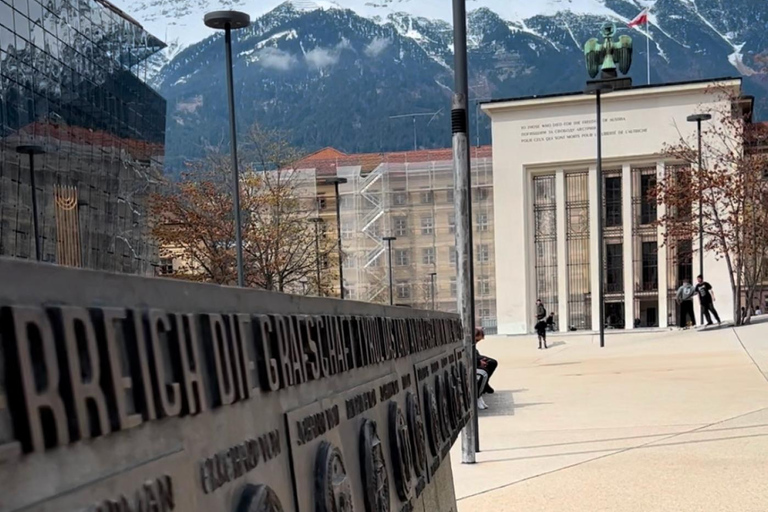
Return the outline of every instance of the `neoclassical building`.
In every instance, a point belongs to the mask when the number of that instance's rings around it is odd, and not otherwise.
[[[600,211],[597,200],[598,179],[603,179],[605,316],[608,328],[665,327],[678,321],[674,293],[683,280],[698,275],[698,240],[685,239],[665,241],[661,228],[655,222],[664,209],[647,195],[661,176],[681,165],[664,157],[663,146],[685,139],[695,144],[696,124],[687,122],[688,115],[705,112],[713,114],[712,124],[722,122],[722,115],[731,115],[732,108],[752,108],[749,98],[735,106],[727,98],[740,96],[741,79],[720,79],[707,81],[641,86],[602,95],[603,175],[598,178],[596,168],[596,97],[582,92],[494,101],[482,106],[492,120],[496,280],[497,313],[499,334],[515,334],[531,332],[535,323],[535,300],[540,297],[548,311],[555,311],[559,330],[598,330],[599,312],[596,292],[600,287],[597,231]],[[706,280],[712,284],[717,294],[717,308],[724,320],[731,318],[733,309],[727,265],[712,254],[705,254]]]

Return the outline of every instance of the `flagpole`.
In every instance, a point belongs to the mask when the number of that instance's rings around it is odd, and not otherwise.
[[[649,86],[651,82],[650,75],[650,21],[648,17],[648,12],[646,12],[646,31],[647,53],[647,80]]]

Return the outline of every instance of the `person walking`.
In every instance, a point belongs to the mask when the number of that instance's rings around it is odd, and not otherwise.
[[[676,297],[677,302],[680,306],[680,312],[679,327],[683,329],[688,328],[687,318],[690,317],[691,325],[694,326],[696,325],[693,302],[694,297],[696,294],[696,290],[690,282],[689,280],[685,279],[682,286],[677,290]]]
[[[477,349],[477,343],[483,340],[485,336],[483,328],[476,328],[475,335],[475,350],[477,365],[477,374],[481,377],[478,386],[477,394],[478,398],[478,409],[482,410],[489,409],[483,398],[483,394],[492,394],[496,391],[490,385],[489,381],[498,366],[498,361],[489,357],[481,355]]]
[[[722,324],[721,320],[714,306],[714,303],[716,299],[712,286],[707,282],[703,280],[703,276],[700,275],[696,278],[698,283],[695,288],[696,293],[699,295],[702,312],[705,317],[707,322],[707,326],[713,325],[711,315],[713,315],[717,321],[718,325]]]

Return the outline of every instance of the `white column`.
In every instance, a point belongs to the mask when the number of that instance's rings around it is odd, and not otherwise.
[[[633,329],[635,316],[634,305],[634,264],[633,257],[634,253],[633,240],[632,176],[630,163],[622,165],[622,211],[623,233],[623,258],[624,268],[623,277],[624,281],[625,313],[625,329]]]
[[[669,249],[665,244],[663,227],[660,224],[657,229],[658,257],[658,284],[659,302],[658,306],[660,327],[669,327],[668,322],[668,317],[669,313],[668,308],[667,292],[668,286],[668,253]],[[660,184],[664,178],[665,170],[665,165],[662,161],[657,164],[657,179]],[[661,204],[657,206],[657,218],[661,218],[665,213],[665,205]]]
[[[591,166],[589,170],[589,212],[590,234],[590,260],[591,288],[592,330],[597,331],[600,325],[599,292],[601,284],[599,280],[599,268],[601,264],[598,258],[598,229],[599,217],[601,209],[601,200],[598,196],[598,178],[595,166]]]
[[[563,169],[558,169],[556,173],[556,216],[558,279],[558,292],[559,298],[558,303],[557,322],[560,332],[567,332],[568,328],[568,285],[567,262],[567,248],[566,243],[567,231],[565,174]]]

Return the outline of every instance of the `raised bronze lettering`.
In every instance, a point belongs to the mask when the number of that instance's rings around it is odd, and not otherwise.
[[[278,363],[272,355],[272,337],[274,333],[274,329],[270,317],[266,315],[258,315],[253,318],[258,327],[256,331],[258,335],[256,339],[260,381],[262,389],[266,391],[275,391],[279,389],[280,385]]]
[[[96,335],[88,312],[84,308],[68,307],[57,308],[61,318],[71,391],[71,398],[80,438],[84,439],[107,434],[109,430],[109,418],[105,398],[100,386],[100,372],[101,368],[96,343]]]
[[[183,413],[193,415],[206,411],[208,407],[207,395],[203,375],[199,347],[199,327],[195,316],[190,314],[175,314],[176,330],[178,337],[181,372],[184,384],[184,390]]]
[[[159,310],[150,310],[147,316],[149,325],[152,357],[155,382],[155,399],[158,406],[158,411],[162,417],[169,417],[178,416],[181,412],[182,404],[180,384],[172,379],[172,369],[171,362],[174,358],[172,354],[171,339],[171,323],[167,313]],[[182,344],[181,333],[177,331],[178,345]]]
[[[13,306],[3,312],[3,317],[12,316],[13,334],[6,337],[16,342],[4,345],[10,349],[5,355],[9,363],[13,359],[14,351],[17,364],[7,364],[8,382],[17,381],[22,391],[23,400],[16,400],[17,394],[9,393],[8,398],[15,425],[17,437],[26,451],[42,451],[47,447],[68,444],[70,440],[67,424],[67,414],[60,392],[60,375],[52,329],[49,319],[42,309],[36,308]],[[40,357],[33,362],[32,357],[33,344]],[[6,390],[13,391],[12,387],[8,385]]]
[[[110,399],[109,403],[113,426],[113,430],[121,430],[135,427],[142,423],[141,414],[135,412],[133,378],[124,374],[122,363],[126,340],[125,333],[125,325],[128,319],[128,314],[125,308],[106,308],[98,311],[102,318],[105,354],[107,360],[111,385],[109,389]],[[134,414],[129,413],[129,405],[134,408]]]

